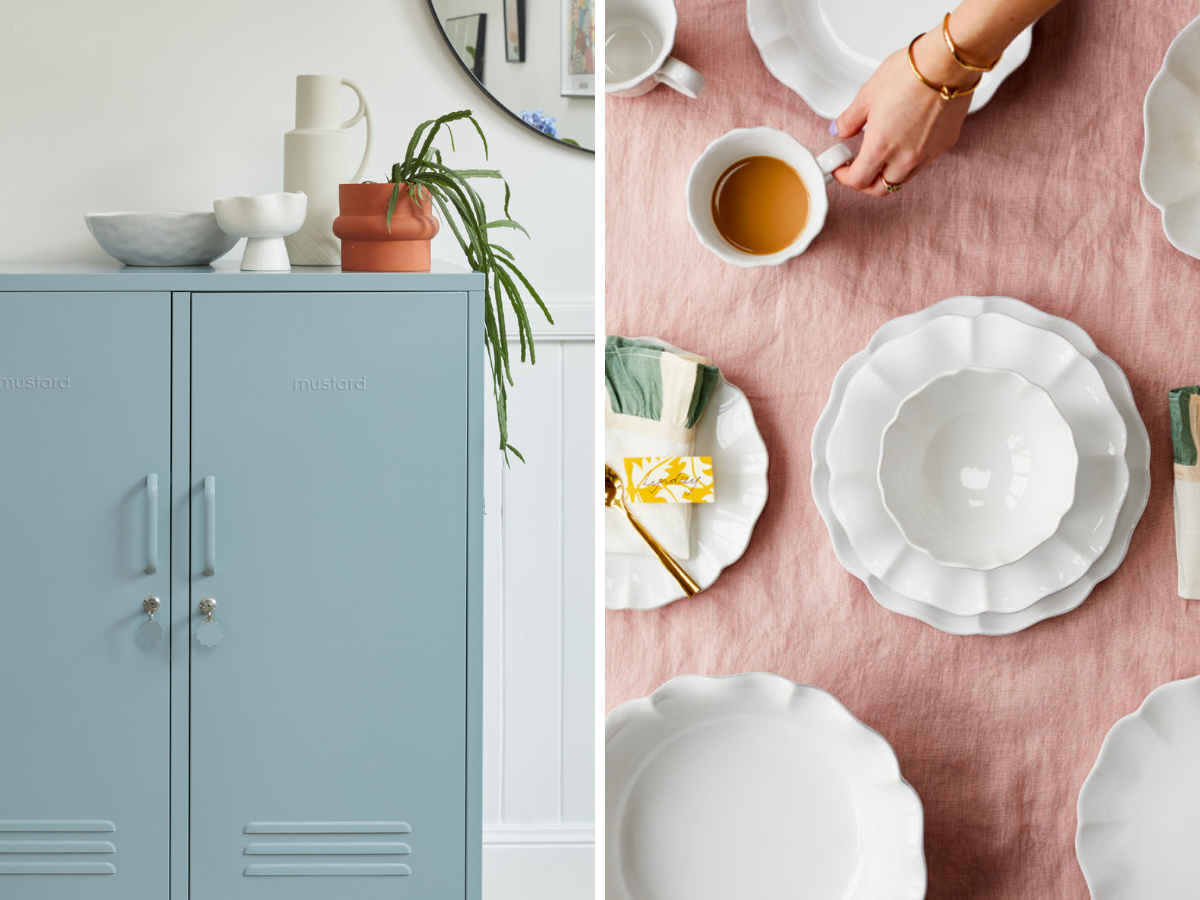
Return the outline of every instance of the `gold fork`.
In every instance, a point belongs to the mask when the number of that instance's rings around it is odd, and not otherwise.
[[[676,580],[687,596],[691,597],[700,592],[701,588],[688,574],[683,568],[636,519],[625,504],[623,484],[618,475],[610,466],[605,465],[605,507],[617,507],[622,510],[633,527],[646,542],[659,560]]]

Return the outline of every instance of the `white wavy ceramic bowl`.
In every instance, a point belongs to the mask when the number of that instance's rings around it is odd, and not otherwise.
[[[858,720],[828,692],[768,674],[748,674],[725,677],[682,676],[669,682],[647,697],[616,707],[606,719],[606,900],[731,900],[735,898],[793,898],[809,900],[917,900],[924,896],[923,811],[917,793],[903,780],[895,754],[883,737]]]
[[[797,93],[818,115],[833,120],[848,107],[859,90],[886,56],[907,46],[914,36],[939,26],[948,7],[931,0],[747,0],[747,20],[750,33],[768,69],[782,83]],[[975,112],[988,103],[1001,83],[1027,59],[1032,42],[1032,27],[1022,32],[1012,43],[994,70],[986,75],[971,96],[970,111]]]
[[[1162,211],[1162,227],[1171,244],[1188,255],[1200,258],[1200,94],[1196,91],[1200,82],[1200,17],[1188,24],[1174,39],[1166,52],[1161,69],[1148,88],[1144,104],[1145,140],[1140,175],[1142,190],[1149,201]]]
[[[1200,881],[1200,855],[1195,850],[1200,820],[1197,811],[1200,794],[1200,768],[1196,762],[1200,739],[1200,677],[1167,683],[1155,689],[1135,712],[1119,720],[1106,735],[1097,759],[1080,792],[1077,807],[1076,854],[1093,900],[1146,900],[1150,898],[1194,898]]]
[[[84,215],[87,227],[103,250],[111,256],[127,265],[150,267],[206,266],[230,251],[239,239],[226,234],[219,226],[214,212],[167,212],[163,213],[107,212]]]
[[[1084,577],[1109,543],[1131,479],[1125,456],[1128,431],[1097,367],[1061,335],[1002,314],[986,312],[972,316],[949,314],[929,318],[907,333],[896,333],[914,317],[904,317],[885,324],[877,335],[894,334],[893,339],[872,343],[843,367],[848,377],[842,384],[840,372],[829,404],[838,406],[826,441],[830,505],[849,542],[871,574],[902,595],[956,616],[1017,612]],[[935,376],[971,366],[1014,369],[1048,391],[1073,431],[1080,460],[1075,503],[1053,536],[1012,565],[980,570],[944,566],[909,544],[884,507],[878,476],[883,429],[905,397]]]
[[[220,228],[229,234],[253,239],[280,238],[293,234],[303,225],[307,210],[307,196],[302,192],[277,192],[261,195],[242,195],[223,198],[214,201],[214,211]]]
[[[1015,562],[1054,534],[1074,499],[1078,457],[1072,431],[1047,392],[1013,370],[968,367],[936,376],[905,398],[883,432],[878,473],[884,506],[909,544],[945,566],[988,570]]]
[[[849,573],[863,581],[876,601],[890,611],[909,616],[945,632],[962,635],[1002,635],[1014,633],[1077,608],[1100,581],[1112,574],[1123,560],[1138,521],[1145,509],[1150,490],[1150,442],[1127,379],[1115,362],[1099,351],[1084,329],[1066,319],[1049,315],[1023,302],[1007,297],[955,297],[883,324],[865,349],[845,363],[834,379],[830,399],[815,428],[812,441],[813,466],[811,482],[814,500],[828,529],[836,557]],[[838,456],[830,441],[848,399],[848,388],[887,348],[948,316],[970,321],[987,314],[1002,316],[1064,340],[1069,351],[1080,354],[1095,370],[1103,397],[1115,405],[1128,436],[1120,465],[1126,466],[1126,494],[1113,524],[1113,531],[1083,575],[1047,592],[1040,600],[1009,613],[991,609],[959,614],[903,594],[870,569],[870,562],[853,543],[831,500],[832,464]],[[886,380],[895,369],[877,370],[870,382],[871,398],[896,389]],[[1023,560],[1014,565],[982,573],[942,567],[941,572],[980,576],[1021,571]],[[962,350],[960,339],[939,348],[934,352]],[[876,485],[872,492],[878,503],[878,490]],[[885,513],[881,518],[894,529]],[[1041,553],[1048,543],[1033,552]],[[930,562],[922,553],[916,557]]]

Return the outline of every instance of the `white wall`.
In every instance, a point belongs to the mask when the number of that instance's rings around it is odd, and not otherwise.
[[[489,90],[516,112],[540,109],[556,117],[559,136],[572,139],[589,148],[595,148],[595,99],[561,96],[561,53],[565,24],[562,20],[563,0],[526,0],[526,61],[522,63],[507,63],[503,8],[503,0],[433,0],[442,18],[466,16],[482,13],[487,15],[484,64],[484,81]]]
[[[0,258],[8,261],[108,259],[91,239],[81,216],[93,211],[209,209],[217,197],[282,189],[282,135],[294,127],[294,86],[297,73],[336,73],[356,79],[370,97],[377,126],[374,157],[367,176],[378,180],[403,153],[415,125],[455,108],[473,108],[488,135],[492,163],[503,171],[513,188],[512,213],[534,237],[508,241],[542,296],[558,300],[592,299],[594,280],[594,157],[536,136],[493,105],[459,64],[444,41],[425,0],[204,0],[198,3],[143,0],[0,0]],[[484,162],[478,139],[459,127],[460,151],[451,158],[468,167]],[[437,258],[461,261],[453,236],[445,228],[433,248]],[[484,196],[502,202],[503,191],[488,183]],[[347,119],[355,109],[352,91],[343,91]]]
[[[513,440],[531,463],[501,473],[497,454],[488,456],[487,649],[485,900],[581,900],[592,895],[592,544],[590,502],[578,485],[591,486],[591,338],[594,277],[594,157],[533,135],[488,101],[447,48],[424,0],[208,0],[186,3],[139,0],[0,0],[0,259],[14,261],[107,259],[88,234],[81,215],[91,211],[205,209],[219,196],[280,190],[282,179],[282,135],[294,126],[294,80],[297,73],[337,73],[356,79],[371,99],[378,129],[369,177],[379,178],[404,149],[415,124],[455,108],[472,107],[488,135],[493,163],[505,173],[513,188],[512,214],[530,229],[534,240],[507,242],[563,325],[539,326],[539,364],[514,368],[511,421]],[[468,129],[459,128],[461,164],[482,164],[482,152]],[[461,256],[447,228],[435,243],[435,257],[458,262]],[[528,496],[535,484],[554,488],[535,498]],[[354,112],[352,93],[345,91],[345,116]]]

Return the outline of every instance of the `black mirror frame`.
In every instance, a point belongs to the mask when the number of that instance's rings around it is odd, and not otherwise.
[[[446,45],[452,56],[486,96],[502,110],[512,118],[533,133],[558,146],[576,150],[595,155],[595,150],[575,144],[568,143],[538,130],[522,119],[489,91],[485,85],[479,81],[458,54],[444,28],[434,5],[434,0],[427,0],[428,6]]]

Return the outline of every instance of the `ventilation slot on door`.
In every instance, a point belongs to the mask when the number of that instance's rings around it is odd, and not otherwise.
[[[246,844],[244,855],[291,856],[301,855],[324,856],[406,856],[412,851],[407,843],[391,841],[285,841],[281,842],[254,842]],[[405,876],[411,874],[410,866],[397,862],[291,862],[282,863],[260,863],[247,866],[242,873],[246,876]],[[409,834],[411,827],[405,822],[257,822],[248,824],[243,831],[248,834],[306,835],[363,834]]]
[[[0,837],[0,875],[52,875],[115,874],[115,866],[105,862],[58,860],[44,862],[36,861],[4,862],[4,854],[110,854],[115,852],[115,845],[107,841],[25,839],[11,840]],[[96,832],[115,832],[115,825],[109,821],[81,820],[0,820],[0,835],[15,833],[41,833],[50,834]]]

